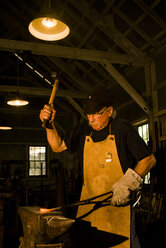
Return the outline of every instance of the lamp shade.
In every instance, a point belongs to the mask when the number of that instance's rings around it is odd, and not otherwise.
[[[5,131],[13,129],[12,128],[12,126],[8,124],[6,120],[4,118],[3,120],[1,116],[0,123],[0,130],[4,130]]]
[[[9,99],[7,102],[8,105],[19,107],[20,106],[24,106],[29,104],[29,102],[21,97],[20,96],[19,91],[17,91],[15,96]]]
[[[5,130],[3,131],[11,130],[13,128],[9,126],[1,126],[0,124],[0,130]]]
[[[28,27],[30,33],[35,37],[42,40],[51,41],[59,40],[65,38],[70,32],[70,30],[68,26],[64,23],[58,20],[51,16],[47,15],[35,19],[31,21]]]
[[[7,101],[7,104],[13,106],[24,106],[29,104],[29,102],[28,101],[17,98]]]

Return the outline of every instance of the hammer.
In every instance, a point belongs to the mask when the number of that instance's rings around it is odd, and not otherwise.
[[[48,105],[49,105],[53,104],[57,90],[59,81],[56,77],[56,75],[57,77],[56,72],[52,72],[51,75],[52,79],[53,77],[54,83],[53,87],[49,100]],[[44,120],[42,123],[42,127],[46,128],[48,126],[49,120]]]

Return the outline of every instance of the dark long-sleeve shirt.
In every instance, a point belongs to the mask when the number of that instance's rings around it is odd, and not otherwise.
[[[124,172],[129,168],[134,168],[139,161],[144,158],[148,156],[152,153],[144,141],[140,136],[137,131],[128,121],[117,118],[111,120],[111,134],[115,136],[115,140],[118,154],[122,168]],[[73,152],[77,152],[82,164],[84,145],[85,141],[85,137],[90,135],[92,132],[91,136],[94,142],[98,142],[104,140],[109,134],[109,125],[100,131],[96,131],[91,128],[88,124],[88,122],[84,122],[77,126],[70,134],[69,138],[65,138],[65,142],[67,147],[69,151]]]

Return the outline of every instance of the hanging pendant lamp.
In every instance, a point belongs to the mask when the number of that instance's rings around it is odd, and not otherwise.
[[[15,107],[20,106],[24,106],[29,104],[29,102],[27,100],[21,99],[18,93],[17,93],[15,98],[7,101],[7,104],[13,106],[17,106]]]
[[[12,129],[13,128],[7,125],[0,125],[0,130],[2,130],[7,131]]]
[[[42,40],[49,41],[53,41],[62,39],[66,37],[70,32],[70,30],[68,26],[63,22],[59,20],[55,17],[55,13],[53,13],[53,11],[51,7],[51,1],[49,1],[49,5],[46,11],[41,11],[45,13],[41,13],[38,17],[31,21],[28,27],[30,33],[35,37]]]
[[[48,41],[52,41],[59,40],[64,38],[69,34],[70,30],[68,26],[64,23],[56,19],[49,16],[42,16],[44,17],[37,18],[32,21],[29,25],[29,32],[35,37],[42,40]]]
[[[16,106],[16,107],[28,105],[30,103],[26,100],[25,100],[21,97],[20,96],[18,89],[19,90],[19,64],[17,60],[17,87],[18,91],[17,89],[16,95],[15,97],[7,101],[7,104],[12,106]]]
[[[0,130],[4,130],[5,131],[13,129],[12,128],[11,124],[10,126],[9,124],[9,120],[8,122],[4,116],[0,116]]]

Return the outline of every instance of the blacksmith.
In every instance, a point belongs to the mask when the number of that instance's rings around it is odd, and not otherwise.
[[[93,95],[89,96],[85,105],[85,112],[88,120],[78,126],[72,131],[68,137],[63,138],[59,136],[54,123],[56,112],[53,106],[45,105],[40,114],[40,118],[43,123],[44,119],[49,120],[49,128],[46,128],[48,142],[54,152],[61,152],[67,150],[78,153],[83,162],[83,183],[81,195],[81,200],[93,197],[97,195],[113,190],[113,195],[109,206],[101,207],[84,218],[84,220],[89,221],[93,227],[105,232],[115,234],[126,237],[124,241],[113,247],[120,248],[131,248],[139,247],[139,242],[135,233],[133,226],[131,226],[132,221],[130,207],[131,197],[131,192],[137,190],[145,176],[155,164],[155,158],[154,156],[136,130],[128,121],[120,119],[116,116],[115,110],[109,94],[105,89],[94,89]],[[78,207],[77,217],[84,215],[94,207],[87,205]]]

